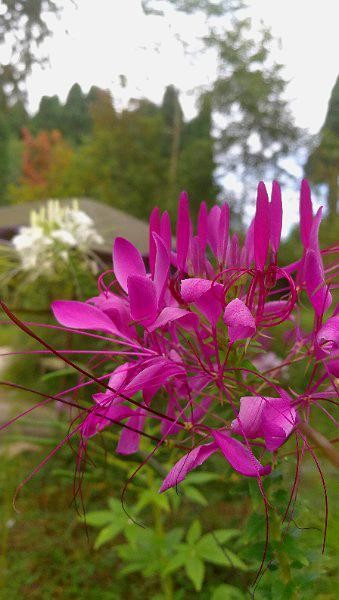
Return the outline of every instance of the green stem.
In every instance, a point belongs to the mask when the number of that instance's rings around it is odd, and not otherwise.
[[[153,510],[154,525],[156,533],[160,538],[164,538],[164,532],[162,514],[161,507],[157,504],[152,504]],[[173,581],[170,575],[166,575],[160,574],[161,585],[164,596],[166,600],[173,600]],[[148,481],[149,479],[149,485],[153,487],[153,474],[152,470],[149,470]]]

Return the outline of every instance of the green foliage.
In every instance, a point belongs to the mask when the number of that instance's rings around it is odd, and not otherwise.
[[[157,575],[163,580],[181,568],[185,569],[186,574],[197,591],[201,591],[205,575],[205,562],[233,569],[247,570],[246,564],[233,552],[224,546],[239,536],[240,532],[234,529],[223,529],[215,530],[203,535],[200,521],[196,520],[190,525],[183,542],[183,529],[176,527],[170,529],[163,523],[164,515],[168,515],[169,507],[166,496],[158,495],[153,486],[140,492],[139,499],[135,506],[130,509],[132,514],[136,516],[147,507],[153,506],[155,517],[154,529],[149,526],[145,528],[132,522],[125,513],[121,504],[117,499],[111,498],[109,502],[109,510],[105,510],[89,512],[86,516],[87,525],[101,528],[93,547],[98,550],[102,545],[114,541],[122,534],[126,542],[115,546],[117,554],[127,564],[120,572],[120,576],[135,572],[140,572],[146,577]]]
[[[209,92],[210,108],[213,114],[218,116],[218,130],[213,151],[224,174],[234,171],[242,181],[245,188],[253,176],[256,181],[269,173],[269,177],[281,175],[284,171],[279,164],[279,159],[290,154],[293,148],[297,148],[301,138],[301,132],[295,125],[287,103],[283,98],[286,84],[282,76],[282,65],[271,62],[270,55],[273,38],[268,29],[263,29],[258,40],[253,39],[250,20],[237,11],[245,6],[241,0],[212,2],[208,0],[151,0],[143,3],[145,13],[150,12],[161,17],[166,15],[166,7],[173,6],[179,11],[189,15],[199,11],[205,13],[207,24],[207,33],[203,40],[207,48],[212,48],[216,51],[218,59],[218,72]]]
[[[317,184],[326,184],[328,190],[327,197],[328,211],[331,218],[336,216],[338,212],[338,203],[339,189],[338,185],[339,163],[339,76],[332,91],[324,124],[318,136],[317,144],[310,154],[305,165],[305,174],[311,181]]]
[[[9,94],[12,102],[14,97],[21,98],[23,93],[21,84],[26,78],[35,62],[43,62],[43,59],[37,57],[36,48],[51,33],[47,25],[45,18],[46,13],[57,13],[60,7],[60,2],[52,0],[3,0],[0,22],[0,47],[8,41],[8,34],[10,34],[12,57],[18,57],[14,60],[0,65],[0,107],[7,104]]]
[[[25,107],[24,102],[19,98],[14,104],[7,107],[6,114],[7,121],[10,131],[11,135],[16,138],[20,137],[23,128],[28,124],[29,116]]]
[[[168,563],[165,570],[166,574],[172,573],[180,567],[184,567],[187,575],[192,582],[196,590],[200,591],[202,587],[205,575],[205,563],[211,563],[218,566],[246,570],[246,566],[242,560],[230,550],[223,547],[226,542],[239,535],[239,531],[235,530],[218,530],[202,535],[201,524],[197,520],[193,522],[188,531],[184,543],[177,544],[175,556]]]
[[[88,97],[83,93],[79,84],[75,83],[71,88],[68,94],[64,108],[64,120],[63,130],[66,136],[75,143],[79,144],[83,138],[85,136],[90,132],[91,126],[91,122],[89,110],[89,104]]]
[[[339,137],[339,76],[338,76],[335,84],[332,90],[327,112],[324,125],[324,128],[330,131],[334,134]]]
[[[40,101],[38,111],[31,120],[30,127],[33,133],[37,133],[42,130],[52,131],[53,130],[57,130],[64,131],[64,108],[61,104],[58,96],[54,95],[55,96],[43,96]]]
[[[262,558],[265,536],[265,521],[261,497],[256,481],[238,477],[216,460],[212,472],[203,469],[191,473],[178,489],[162,494],[158,493],[163,467],[161,450],[154,464],[146,463],[130,484],[123,510],[120,498],[122,483],[141,462],[139,454],[123,462],[110,450],[117,437],[117,431],[105,432],[106,443],[95,437],[88,449],[88,459],[82,489],[86,511],[83,519],[79,519],[71,503],[72,493],[75,440],[49,461],[23,489],[18,501],[19,514],[13,512],[12,499],[15,487],[44,457],[68,431],[68,421],[61,412],[56,418],[52,407],[8,431],[4,439],[0,483],[0,497],[3,525],[0,529],[2,585],[7,597],[20,598],[73,600],[80,597],[136,600],[141,597],[163,600],[245,600]],[[336,600],[336,556],[338,549],[338,528],[333,510],[336,502],[334,473],[330,469],[327,474],[330,514],[328,545],[325,556],[321,558],[321,540],[323,524],[323,503],[318,475],[312,471],[310,462],[306,461],[299,496],[291,522],[280,523],[288,500],[288,487],[293,479],[294,458],[290,457],[263,484],[271,506],[269,547],[266,563],[268,567],[258,584],[255,596],[261,600],[308,600],[311,588],[314,600]],[[188,487],[196,488],[207,501],[206,506],[187,495]],[[11,393],[8,398],[12,404],[19,401],[22,410],[26,400],[22,394]],[[53,379],[46,381],[50,393]],[[37,378],[37,370],[33,368],[33,377]],[[27,382],[26,374],[18,377]]]
[[[42,136],[61,134],[72,144],[72,150],[61,140],[59,149],[54,151],[48,171],[39,173],[37,164],[35,176],[43,179],[43,185],[35,185],[20,174],[22,144],[14,138],[18,145],[9,166],[3,160],[3,172],[9,184],[5,197],[14,202],[49,197],[91,197],[113,205],[142,218],[147,218],[154,205],[158,204],[163,209],[168,209],[172,215],[176,212],[177,199],[181,189],[187,189],[190,193],[194,212],[202,199],[209,201],[220,191],[214,180],[215,165],[210,103],[207,96],[202,99],[197,117],[188,122],[184,122],[178,93],[173,86],[167,86],[161,106],[144,99],[132,102],[130,107],[120,113],[116,112],[110,93],[93,86],[86,96],[78,84],[74,84],[69,92],[65,105],[61,104],[57,96],[43,97],[36,115],[27,122],[28,129],[37,134],[36,141]],[[13,124],[12,131],[17,131],[19,126]]]
[[[0,204],[5,202],[6,194],[6,186],[8,182],[9,160],[10,162],[9,153],[9,129],[5,117],[0,112]]]
[[[220,34],[212,31],[207,40],[208,45],[216,49],[219,57],[219,73],[212,92],[213,108],[224,116],[227,125],[221,130],[219,139],[221,155],[226,162],[226,169],[231,169],[240,174],[239,163],[246,177],[254,174],[256,179],[264,177],[268,169],[273,169],[274,173],[279,174],[279,159],[291,153],[291,149],[296,146],[300,136],[299,130],[295,127],[291,113],[282,97],[286,84],[281,75],[282,65],[269,63],[269,49],[273,38],[267,30],[262,31],[260,42],[255,42],[249,35],[251,24],[250,19],[232,21],[232,28]]]
[[[92,87],[87,95],[83,93],[79,84],[75,83],[70,89],[64,104],[62,104],[57,96],[43,96],[40,102],[38,110],[30,122],[30,128],[35,134],[42,130],[50,131],[57,130],[61,132],[67,140],[76,146],[80,144],[85,137],[90,134],[92,123],[90,112],[91,104],[95,101],[96,97],[99,92],[98,88]]]
[[[200,10],[208,16],[223,16],[228,13],[238,10],[244,6],[243,0],[215,0],[217,1],[209,0],[167,0],[168,3],[174,5],[178,11],[188,14],[192,14]],[[142,6],[145,14],[153,14],[163,16],[163,11],[157,9],[156,6],[163,4],[163,0],[142,0]]]

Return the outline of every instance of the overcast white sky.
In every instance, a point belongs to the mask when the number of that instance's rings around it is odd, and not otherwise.
[[[194,111],[194,99],[191,92],[197,85],[212,81],[216,66],[214,53],[185,54],[181,44],[175,37],[176,32],[194,49],[200,48],[198,39],[205,31],[204,19],[199,15],[187,16],[171,11],[168,19],[143,15],[140,0],[98,0],[94,3],[87,0],[76,0],[77,8],[68,0],[64,0],[64,8],[59,23],[52,19],[53,37],[45,43],[43,50],[49,55],[51,65],[43,70],[37,67],[28,82],[30,108],[36,109],[42,94],[57,94],[64,98],[71,85],[77,80],[86,91],[92,84],[110,88],[116,98],[124,100],[132,96],[145,96],[159,101],[165,86],[172,82],[182,91],[182,100],[188,117]],[[270,27],[274,36],[281,40],[281,49],[273,48],[273,58],[286,65],[285,76],[290,81],[287,92],[298,125],[314,132],[318,131],[324,119],[329,95],[339,71],[339,0],[248,0],[248,13],[257,25],[261,19],[265,25]],[[119,74],[126,74],[128,85],[123,91],[119,84]]]
[[[186,16],[171,11],[168,19],[143,15],[140,0],[76,0],[77,7],[69,0],[64,0],[64,9],[58,22],[52,17],[53,37],[46,42],[42,50],[49,55],[50,65],[43,70],[37,67],[27,82],[29,105],[32,110],[36,110],[41,96],[58,94],[63,101],[71,85],[77,80],[86,92],[92,84],[111,89],[116,102],[120,105],[126,104],[128,98],[144,96],[160,102],[165,86],[173,82],[181,92],[181,100],[187,118],[194,114],[194,87],[212,82],[217,66],[214,54],[198,52],[201,47],[199,38],[206,30],[202,15]],[[273,59],[286,65],[285,76],[289,81],[287,93],[297,125],[315,133],[319,130],[324,120],[330,93],[339,71],[339,0],[248,0],[248,13],[258,27],[260,20],[271,29],[273,35],[281,40],[281,47],[276,46],[272,52]],[[287,224],[294,220],[296,206],[295,202],[287,208]],[[186,55],[175,34],[180,35],[189,45]],[[120,74],[127,76],[127,86],[124,90],[120,84]]]

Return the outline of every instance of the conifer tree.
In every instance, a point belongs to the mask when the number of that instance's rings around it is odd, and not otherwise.
[[[338,214],[339,192],[339,75],[332,91],[324,124],[318,136],[317,144],[309,156],[305,166],[305,174],[314,184],[327,184],[327,195],[328,213],[330,218],[334,217]]]

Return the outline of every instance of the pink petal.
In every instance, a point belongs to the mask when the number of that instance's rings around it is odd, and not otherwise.
[[[201,296],[212,288],[213,292],[215,292],[216,297],[221,298],[223,291],[223,286],[218,283],[214,283],[210,280],[205,279],[201,278],[190,278],[181,281],[181,296],[184,302],[188,303],[195,302],[201,298]]]
[[[221,315],[223,306],[222,304],[223,290],[223,286],[220,284],[214,284],[208,291],[201,295],[199,299],[195,303],[199,311],[205,316],[207,320],[215,326],[218,322]]]
[[[214,205],[211,209],[208,215],[208,242],[214,255],[217,256],[217,252],[219,231],[219,225],[221,209],[218,205]]]
[[[107,408],[95,407],[94,411],[86,417],[82,425],[81,431],[84,438],[88,438],[95,435],[105,428],[112,425],[114,421],[120,422],[123,419],[133,415],[133,411],[128,407],[118,404],[120,405],[114,405]]]
[[[227,246],[228,246],[229,230],[230,217],[229,206],[225,202],[221,209],[219,223],[218,232],[217,253],[217,257],[220,264],[222,264],[225,262]]]
[[[120,390],[125,382],[128,376],[130,370],[133,366],[133,364],[128,362],[118,366],[111,375],[108,383],[109,387],[115,390]]]
[[[108,385],[110,389],[109,389],[104,392],[99,392],[92,395],[93,400],[97,403],[105,407],[114,403],[117,401],[120,402],[119,395],[128,377],[130,369],[134,366],[130,363],[126,363],[119,366],[114,370],[109,379]]]
[[[305,178],[301,183],[300,200],[300,234],[302,243],[305,249],[307,249],[309,245],[309,238],[312,225],[313,217],[312,205],[310,189],[308,182]]]
[[[328,361],[326,364],[329,371],[334,377],[339,378],[339,358],[335,358],[333,359]]]
[[[205,252],[207,241],[207,226],[208,214],[206,204],[205,202],[202,202],[199,211],[198,215],[197,228],[198,238],[202,251]]]
[[[286,313],[288,306],[288,302],[285,300],[280,300],[275,301],[270,301],[265,303],[263,312],[263,316],[274,316],[276,317],[285,313]]]
[[[113,255],[113,267],[116,278],[123,290],[127,293],[127,280],[129,276],[133,275],[146,276],[146,269],[141,255],[137,248],[127,240],[123,238],[117,237],[114,242]]]
[[[155,241],[153,236],[153,232],[154,233],[160,234],[160,212],[158,207],[154,207],[150,215],[149,222],[149,259],[150,271],[153,277],[154,273],[155,261],[156,250]]]
[[[324,272],[321,255],[313,250],[308,250],[306,254],[305,263],[305,278],[307,294],[314,309],[317,315],[320,316],[328,309],[332,301],[332,296],[328,289],[324,280]]]
[[[85,329],[105,331],[117,335],[121,334],[112,321],[103,311],[89,304],[78,301],[54,301],[51,305],[52,310],[56,319],[64,326],[76,329]]]
[[[248,265],[250,265],[254,259],[254,221],[253,219],[248,229],[245,240],[245,246],[247,254],[247,261]]]
[[[200,242],[198,236],[194,236],[191,240],[190,253],[190,267],[191,265],[190,273],[199,275],[205,271],[205,255],[203,250],[202,250]]]
[[[319,251],[319,243],[318,239],[319,235],[319,228],[321,223],[322,215],[322,207],[320,207],[317,212],[313,220],[312,225],[310,232],[309,239],[309,248],[314,250],[315,252]]]
[[[158,302],[158,306],[160,305],[163,299],[164,292],[168,282],[168,278],[170,265],[170,258],[166,248],[165,244],[161,238],[154,232],[154,239],[156,247],[156,252],[154,274],[154,283],[156,290]]]
[[[172,241],[171,224],[169,215],[167,211],[164,211],[164,212],[161,218],[160,227],[160,236],[164,242],[167,249],[169,256],[171,253]]]
[[[217,444],[213,443],[209,443],[195,448],[187,454],[182,457],[174,466],[165,478],[159,491],[162,492],[168,489],[168,488],[177,486],[182,481],[183,481],[189,472],[204,463],[217,449]]]
[[[243,339],[253,336],[256,330],[256,326],[255,319],[246,305],[240,299],[236,298],[227,305],[224,312],[224,322],[229,328],[229,338],[231,343]]]
[[[242,397],[240,400],[240,410],[237,418],[231,422],[231,427],[234,433],[248,437],[250,440],[262,436],[262,413],[265,406],[265,400],[260,397]]]
[[[271,465],[262,466],[251,451],[239,441],[231,438],[229,434],[223,433],[216,431],[211,431],[216,443],[227,460],[236,471],[246,476],[252,477],[256,477],[270,473],[271,469]]]
[[[254,254],[256,267],[261,270],[264,269],[267,257],[269,241],[270,223],[270,212],[269,201],[266,188],[263,182],[260,182],[258,186],[257,195],[256,212],[254,222]]]
[[[101,293],[99,296],[91,298],[86,302],[92,304],[101,310],[111,319],[118,330],[127,337],[135,337],[135,328],[130,325],[131,319],[129,305],[127,300],[112,293],[108,292],[109,293]]]
[[[236,434],[244,436],[250,439],[261,437],[265,439],[266,446],[269,451],[274,451],[284,443],[294,428],[296,421],[296,411],[291,405],[290,397],[281,390],[283,397],[260,397],[258,396],[241,398],[239,415],[231,424],[232,429]]]
[[[161,312],[156,320],[148,328],[149,331],[152,332],[157,329],[165,326],[174,321],[181,320],[186,327],[194,328],[198,326],[198,316],[191,312],[180,308],[170,307],[165,307]]]
[[[132,431],[124,427],[121,432],[118,444],[116,449],[117,453],[125,455],[133,454],[139,450],[141,434],[136,431]],[[138,409],[138,415],[130,417],[126,423],[129,426],[142,432],[144,423],[146,416],[146,412]]]
[[[322,326],[318,333],[316,337],[317,344],[324,355],[325,354],[330,354],[334,348],[339,347],[339,314],[328,319],[326,323]]]
[[[130,304],[131,316],[133,320],[143,325],[147,325],[151,323],[156,319],[158,302],[157,299],[156,289],[153,281],[144,276],[134,275],[130,275],[127,280],[128,293]]]
[[[182,366],[167,359],[159,358],[153,360],[147,367],[143,369],[134,376],[125,388],[124,394],[132,396],[139,391],[150,388],[153,391],[159,389],[163,384],[167,382],[170,377],[179,376],[184,374],[184,370]]]
[[[267,449],[272,452],[278,449],[286,440],[292,431],[296,423],[296,409],[288,404],[284,398],[265,398],[266,405],[263,411],[263,418],[262,422],[263,434]]]
[[[236,266],[238,265],[239,257],[239,242],[237,234],[235,232],[232,237],[231,243],[230,252],[229,264],[232,266]]]
[[[189,213],[189,206],[188,197],[186,192],[182,192],[179,200],[178,215],[177,228],[176,232],[177,236],[177,266],[180,271],[183,272],[185,271],[187,257],[189,246],[191,230],[191,223]]]
[[[277,253],[279,247],[281,235],[282,223],[282,208],[281,191],[278,182],[273,181],[271,198],[270,211],[270,240],[272,249],[274,253]]]

